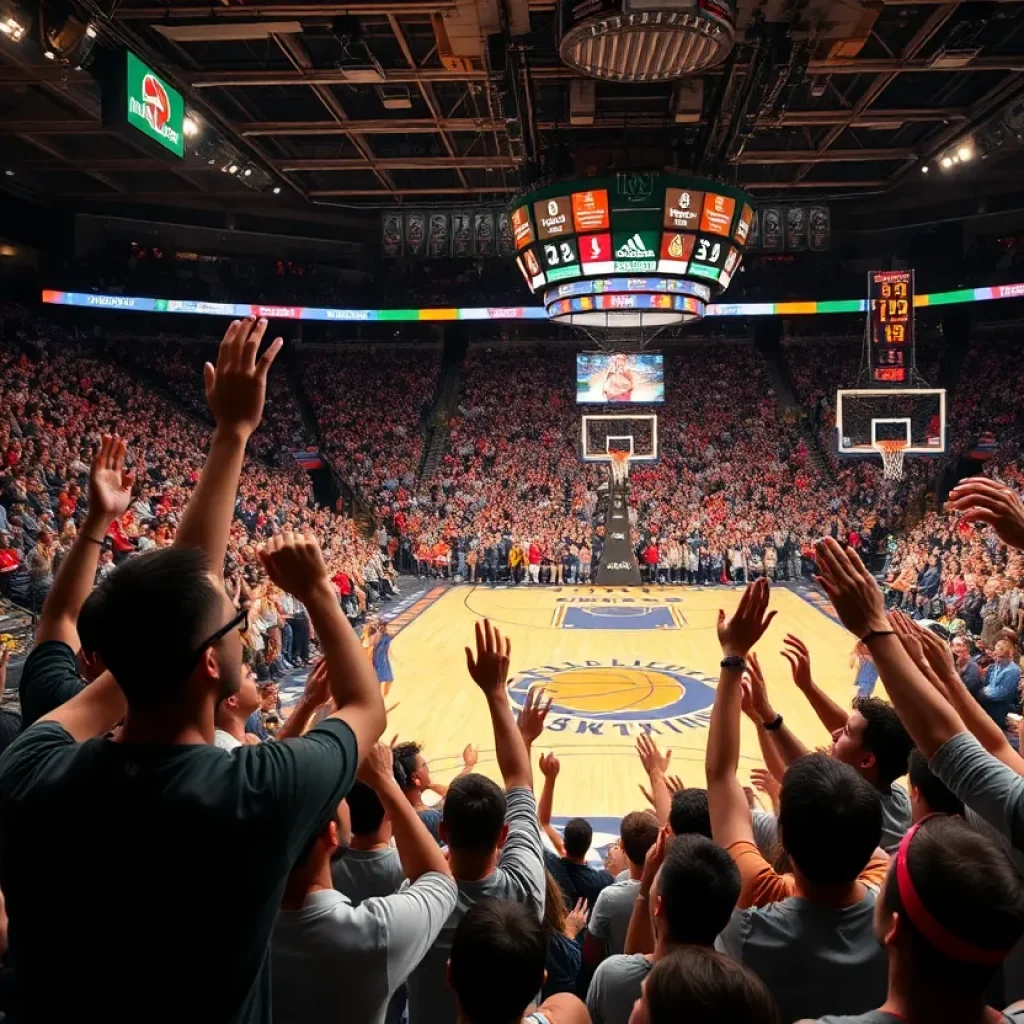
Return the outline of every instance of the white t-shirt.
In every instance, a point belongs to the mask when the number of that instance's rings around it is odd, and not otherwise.
[[[237,740],[234,736],[221,729],[215,729],[214,740],[214,745],[221,749],[230,751],[243,745],[241,741]]]
[[[355,909],[344,895],[334,890],[321,890],[308,894],[300,911],[280,911],[271,940],[272,1016],[275,1024],[328,1024],[333,1021],[355,1024],[383,1024],[389,1000],[430,948],[455,907],[457,891],[453,880],[439,873],[426,873],[398,894],[368,899]]]

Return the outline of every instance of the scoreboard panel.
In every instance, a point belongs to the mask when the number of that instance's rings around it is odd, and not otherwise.
[[[910,384],[915,363],[914,298],[914,270],[868,272],[869,371],[872,385],[905,387]]]

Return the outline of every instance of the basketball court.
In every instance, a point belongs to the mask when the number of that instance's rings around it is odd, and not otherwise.
[[[634,749],[637,737],[647,733],[672,754],[671,771],[691,786],[704,786],[704,755],[721,654],[716,635],[717,609],[732,613],[743,591],[734,587],[660,587],[644,588],[538,587],[494,588],[464,585],[438,591],[398,633],[390,649],[395,680],[387,702],[400,702],[389,718],[389,734],[422,743],[435,780],[448,783],[461,768],[461,752],[468,742],[480,747],[479,771],[498,779],[491,729],[485,703],[465,669],[464,646],[473,643],[474,623],[487,616],[512,642],[509,700],[518,708],[531,687],[545,686],[554,700],[545,731],[534,748],[534,764],[542,752],[555,751],[562,763],[553,807],[556,816],[618,817],[645,804],[637,786],[646,779]],[[789,667],[779,654],[785,632],[797,633],[810,649],[815,680],[844,707],[852,701],[854,671],[848,665],[854,639],[830,616],[822,597],[781,585],[773,588],[771,606],[780,612],[757,648],[775,706],[810,747],[830,742],[828,734],[792,683]],[[751,769],[762,765],[754,727],[743,721],[740,774],[746,784]]]

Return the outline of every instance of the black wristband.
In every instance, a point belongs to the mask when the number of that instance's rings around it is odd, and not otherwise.
[[[860,638],[860,642],[865,643],[875,637],[882,636],[895,635],[895,630],[873,630]]]
[[[768,731],[776,731],[780,729],[783,723],[783,717],[780,713],[772,722],[766,723],[762,723],[763,728]]]
[[[739,656],[729,656],[724,658],[720,663],[720,667],[724,669],[734,669],[740,671],[745,671],[747,667],[745,659]]]
[[[89,535],[83,533],[79,535],[85,540],[95,544],[102,547],[104,544],[104,539],[97,539]]]

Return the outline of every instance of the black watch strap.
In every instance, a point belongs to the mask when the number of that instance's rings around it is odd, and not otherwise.
[[[745,671],[747,667],[745,659],[739,656],[729,656],[722,659],[720,663],[720,668]]]
[[[780,713],[773,721],[766,723],[762,723],[764,729],[768,731],[776,731],[780,729],[783,723],[783,717]]]

